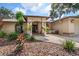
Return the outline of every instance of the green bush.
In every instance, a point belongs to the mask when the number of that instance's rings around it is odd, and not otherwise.
[[[17,32],[13,32],[9,34],[8,33],[7,40],[7,41],[11,41],[16,40],[19,33]]]
[[[30,34],[25,34],[25,39],[28,41],[34,41],[36,39],[34,37],[29,35]]]
[[[35,40],[34,36],[31,36],[31,41],[35,41]]]
[[[64,48],[68,51],[70,51],[68,52],[74,51],[75,47],[75,43],[71,40],[66,40],[66,42],[64,44]]]
[[[6,33],[0,30],[0,38],[3,38],[6,34]]]

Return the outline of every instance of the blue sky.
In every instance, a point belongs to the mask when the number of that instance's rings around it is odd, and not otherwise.
[[[26,15],[32,15],[45,16],[49,16],[50,15],[51,5],[50,3],[0,3],[0,7],[4,7],[9,9],[13,11],[15,13],[20,10],[21,11]],[[74,14],[75,13],[73,13],[62,15],[62,17],[67,16],[72,16],[79,15],[79,11]]]
[[[34,15],[45,16],[49,16],[51,7],[51,4],[47,3],[0,3],[0,7],[4,7],[9,9],[13,11],[15,13],[20,10],[21,11],[26,15]]]

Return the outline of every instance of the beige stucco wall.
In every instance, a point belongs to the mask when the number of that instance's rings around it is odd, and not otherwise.
[[[27,32],[27,28],[27,24],[29,25],[31,24],[32,26],[33,22],[38,22],[38,33],[45,32],[43,31],[41,26],[46,26],[46,18],[42,17],[29,17],[27,18],[28,22],[26,23],[28,24],[24,23],[23,26],[24,32]],[[2,29],[4,32],[8,33],[15,32],[15,24],[18,22],[13,20],[14,19],[11,19],[7,20],[9,19],[4,19],[4,23]],[[29,31],[32,32],[32,29]],[[42,22],[43,22],[43,23],[42,24]]]
[[[27,20],[28,18],[28,22],[32,22],[33,25],[33,22],[38,22],[38,33],[42,33],[40,32],[44,33],[44,30],[42,28],[44,25],[46,28],[46,20],[48,19],[41,17],[28,17]],[[42,26],[42,27],[41,28],[41,26]]]
[[[75,26],[73,22],[70,22],[73,20],[68,20],[68,24],[69,32],[68,30],[69,33],[74,34],[75,32]]]
[[[54,23],[53,24],[53,29],[58,30],[59,30],[59,33],[62,34],[64,33],[77,35],[78,33],[79,35],[79,18],[66,18],[68,19],[63,19],[63,21],[61,20],[60,22],[58,21]]]
[[[29,23],[31,19],[32,22],[42,22],[40,21],[45,22],[46,22],[46,18],[38,17],[29,17],[27,18]]]
[[[75,20],[74,23],[75,35],[79,34],[79,18]]]
[[[63,34],[72,33],[74,31],[70,29],[73,29],[73,23],[72,25],[68,19],[66,19],[64,20],[58,21],[54,23],[53,24],[53,28],[54,30],[58,30],[59,32],[59,34]]]
[[[52,30],[53,28],[53,23],[52,22],[48,22],[46,23],[48,28]]]
[[[4,22],[2,29],[4,32],[9,33],[16,31],[15,30],[15,24],[17,23],[11,22]]]
[[[79,34],[79,18],[69,18],[68,21],[68,27],[69,29],[68,28],[69,31],[67,32],[75,35]],[[72,20],[73,20],[73,21],[72,22]]]
[[[42,26],[41,28],[41,23],[38,23],[38,33],[41,33],[42,29],[41,30]]]
[[[26,34],[27,31],[27,26],[26,25],[28,24],[24,23],[23,25],[23,29]]]
[[[4,32],[8,33],[15,32],[15,26],[16,22],[4,22],[2,29]],[[26,23],[25,24],[24,22],[23,27],[24,32],[27,32],[26,26],[27,28]]]

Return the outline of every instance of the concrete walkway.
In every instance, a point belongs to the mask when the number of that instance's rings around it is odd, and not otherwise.
[[[67,37],[58,35],[52,34],[47,34],[46,36],[36,35],[33,36],[38,40],[42,40],[41,41],[54,43],[59,44],[63,44],[63,42],[67,41],[65,40],[70,40],[70,39],[74,40],[75,44],[76,42],[76,47],[78,47],[79,49],[79,44],[76,40],[75,42],[75,39],[70,38],[72,37]]]

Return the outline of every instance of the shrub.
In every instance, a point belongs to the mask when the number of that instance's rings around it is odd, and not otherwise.
[[[25,34],[25,39],[28,41],[34,41],[36,39],[34,37],[29,35],[30,34]]]
[[[0,38],[3,38],[6,34],[6,33],[0,30]]]
[[[75,43],[71,40],[66,40],[66,42],[64,44],[64,48],[68,51],[70,51],[68,52],[74,51],[75,47]]]
[[[8,33],[7,40],[7,41],[11,41],[16,40],[19,33],[17,32],[13,32],[9,34]]]
[[[35,41],[34,35],[33,37],[32,35],[30,40],[32,41]]]

